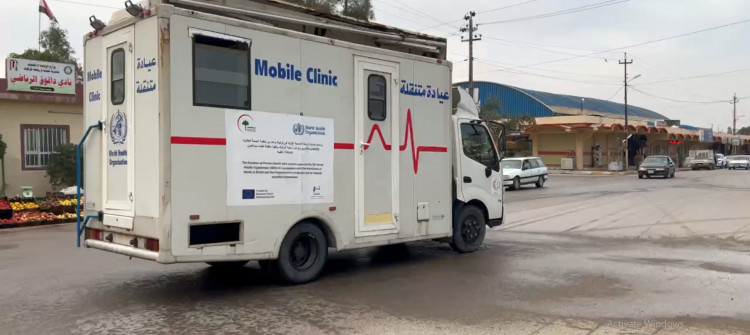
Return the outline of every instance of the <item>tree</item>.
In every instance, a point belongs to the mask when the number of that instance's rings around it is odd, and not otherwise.
[[[485,121],[494,121],[502,123],[508,131],[520,131],[524,130],[526,126],[533,125],[535,124],[535,118],[529,115],[524,115],[513,117],[507,115],[503,116],[500,111],[502,105],[499,99],[493,96],[480,106],[479,117]]]
[[[83,82],[83,71],[81,67],[74,56],[74,51],[67,38],[67,31],[59,27],[56,23],[52,23],[48,30],[42,31],[41,36],[41,51],[36,49],[26,49],[22,54],[11,53],[9,57],[15,58],[64,63],[75,64],[76,70],[76,82],[80,83]]]
[[[57,153],[51,155],[47,167],[47,173],[50,183],[56,188],[76,185],[76,150],[77,146],[74,144],[65,144],[58,146]]]
[[[0,135],[0,160],[4,159],[4,156],[6,152],[7,146],[7,144],[3,141],[3,137],[1,133]]]
[[[739,129],[737,131],[738,136],[739,135],[750,135],[750,127],[743,127]]]
[[[480,104],[479,117],[480,119],[486,121],[492,121],[497,120],[501,118],[498,112],[501,108],[501,103],[499,99],[495,97],[491,97],[484,103]]]
[[[371,0],[343,0],[343,5],[341,12],[342,15],[355,18],[362,20],[367,21],[374,19],[374,12]]]
[[[289,2],[316,9],[323,12],[347,16],[367,21],[374,19],[374,12],[371,0],[286,0]]]

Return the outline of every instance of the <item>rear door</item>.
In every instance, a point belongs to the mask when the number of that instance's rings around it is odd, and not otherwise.
[[[133,27],[131,26],[104,37],[105,81],[103,85],[103,97],[106,101],[106,109],[104,117],[103,146],[105,164],[103,176],[104,224],[127,229],[132,229],[132,218],[134,214],[134,160],[133,102],[134,96]]]
[[[355,157],[355,190],[356,198],[355,205],[356,225],[355,236],[380,235],[398,233],[399,229],[399,100],[399,95],[395,83],[398,77],[399,65],[392,62],[356,56],[355,61]]]

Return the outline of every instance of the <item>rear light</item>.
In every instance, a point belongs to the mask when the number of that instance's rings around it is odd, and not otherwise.
[[[151,239],[147,238],[145,240],[145,248],[151,251],[159,252],[159,241],[155,239]]]
[[[89,239],[100,240],[101,238],[101,231],[97,229],[87,228],[86,227],[85,234],[85,239]]]

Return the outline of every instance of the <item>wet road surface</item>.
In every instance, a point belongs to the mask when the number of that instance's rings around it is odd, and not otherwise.
[[[237,271],[218,271],[202,264],[162,265],[83,248],[75,249],[73,225],[0,231],[0,334],[249,334],[253,333],[336,334],[453,334],[457,333],[518,334],[717,334],[750,332],[750,244],[747,232],[750,221],[750,171],[681,171],[674,180],[640,180],[632,176],[603,177],[553,176],[543,190],[530,187],[507,193],[507,223],[488,232],[485,246],[475,254],[457,255],[447,245],[431,241],[333,254],[321,280],[304,286],[278,286],[252,263]]]

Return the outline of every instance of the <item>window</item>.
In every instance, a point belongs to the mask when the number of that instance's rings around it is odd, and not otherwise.
[[[221,107],[250,110],[250,81],[249,77],[250,61],[250,49],[249,44],[244,42],[199,35],[195,35],[193,42],[193,104],[199,106]]]
[[[22,143],[21,147],[22,161],[22,170],[45,169],[49,161],[50,155],[56,152],[59,145],[69,143],[69,126],[45,125],[21,125],[21,137]]]
[[[538,164],[537,160],[535,159],[529,159],[528,161],[530,165],[531,168],[534,169],[539,167]]]
[[[538,165],[538,167],[542,168],[546,167],[546,166],[541,158],[537,158],[536,160]]]
[[[113,51],[111,55],[111,85],[110,89],[111,93],[111,103],[114,105],[118,105],[124,103],[125,93],[125,54],[123,49],[120,48]]]
[[[523,170],[527,170],[531,168],[529,161],[524,161],[523,166]]]
[[[479,124],[461,123],[461,134],[464,154],[469,158],[478,162],[497,171],[499,170],[498,158],[496,152],[492,143],[492,139],[489,133],[485,127]]]
[[[384,76],[371,74],[368,78],[368,116],[371,120],[378,121],[382,121],[386,119],[386,80]]]

